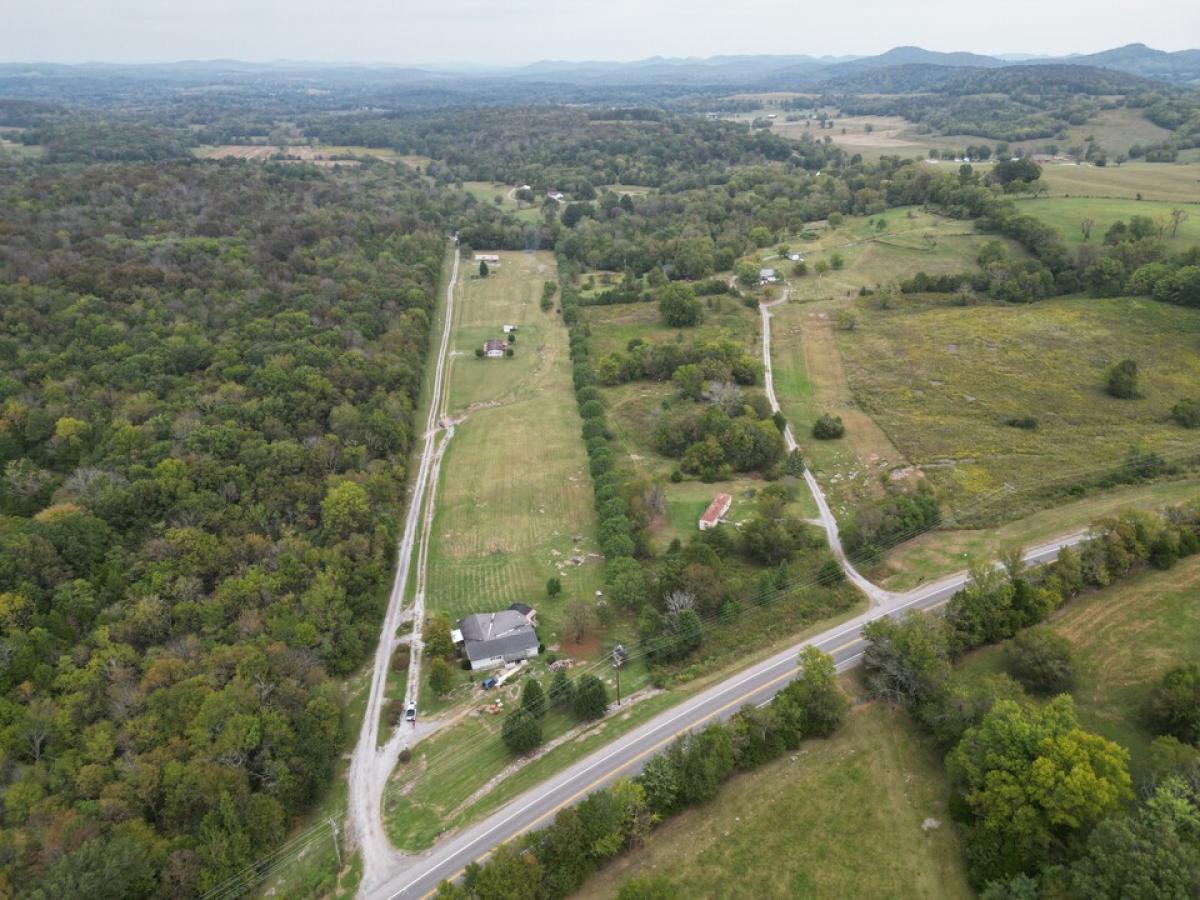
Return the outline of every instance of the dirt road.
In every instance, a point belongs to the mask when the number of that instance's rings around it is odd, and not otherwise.
[[[422,509],[428,505],[427,519],[432,520],[436,470],[453,429],[448,429],[441,439],[449,340],[452,328],[455,289],[458,281],[460,257],[456,246],[446,297],[444,323],[438,350],[422,447],[403,531],[398,547],[396,572],[376,651],[368,699],[358,741],[354,750],[349,771],[349,815],[353,836],[363,854],[363,888],[367,890],[388,874],[400,857],[385,834],[381,813],[383,791],[405,741],[421,729],[406,732],[402,726],[384,748],[378,748],[380,718],[386,699],[387,678],[392,655],[398,643],[397,632],[404,617],[404,603],[417,539],[422,530]],[[409,698],[414,698],[419,679],[420,631],[422,621],[423,591],[418,593],[413,612],[412,659],[408,683]]]

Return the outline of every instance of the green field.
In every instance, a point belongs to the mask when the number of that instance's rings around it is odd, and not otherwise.
[[[1064,298],[1024,306],[924,307],[917,305],[884,311],[861,305],[857,330],[836,333],[853,396],[912,464],[921,466],[961,525],[989,523],[1022,515],[1061,501],[1066,488],[1090,482],[1122,465],[1133,445],[1183,462],[1200,452],[1200,433],[1181,429],[1168,420],[1169,409],[1180,397],[1195,396],[1200,379],[1200,357],[1195,350],[1200,331],[1200,312],[1137,298],[1092,299]],[[1103,392],[1108,367],[1125,357],[1139,361],[1141,399],[1117,400]],[[1003,424],[1012,416],[1035,416],[1040,426],[1032,432]]]
[[[924,534],[897,546],[885,554],[881,565],[870,572],[872,579],[891,590],[906,590],[928,581],[963,570],[971,563],[992,561],[1009,549],[1026,548],[1083,529],[1099,518],[1113,515],[1128,509],[1154,510],[1200,497],[1200,478],[1186,477],[1182,479],[1099,491],[1082,499],[1067,502],[994,527],[979,529],[942,529]]]
[[[1132,756],[1131,764],[1135,776],[1145,769],[1152,736],[1139,725],[1139,710],[1149,688],[1164,671],[1183,662],[1195,661],[1200,643],[1200,605],[1195,601],[1200,590],[1200,557],[1190,557],[1167,572],[1149,570],[1106,589],[1075,599],[1052,617],[1048,627],[1070,640],[1075,651],[1078,688],[1073,691],[1082,725],[1130,749]],[[994,645],[967,656],[960,668],[969,678],[1003,670],[1003,647]]]
[[[1058,230],[1070,244],[1085,244],[1081,223],[1086,218],[1094,222],[1090,242],[1102,247],[1104,233],[1111,225],[1120,220],[1128,221],[1134,215],[1149,217],[1164,228],[1167,247],[1174,251],[1182,251],[1200,242],[1200,206],[1182,204],[1178,202],[1145,201],[1084,197],[1045,197],[1020,199],[1014,202],[1021,211],[1035,216]],[[1169,215],[1172,208],[1182,207],[1190,216],[1178,228],[1176,236],[1172,237]]]
[[[645,846],[620,856],[583,886],[580,898],[610,898],[629,877],[666,875],[680,898],[750,898],[775,897],[965,898],[973,896],[966,882],[958,836],[947,811],[948,792],[938,754],[915,729],[904,712],[873,703],[853,711],[845,727],[830,739],[806,741],[799,751],[728,782],[711,804],[680,814],[652,834]],[[939,824],[927,830],[921,826],[932,818]]]
[[[513,186],[500,183],[480,181],[463,182],[463,189],[478,201],[513,215],[522,220],[535,222],[541,219],[540,201],[531,204],[517,200],[513,192]]]
[[[487,278],[468,277],[463,284],[455,318],[449,381],[449,415],[458,421],[441,468],[429,560],[429,609],[457,618],[469,612],[495,611],[519,600],[538,609],[541,636],[547,645],[556,643],[563,610],[573,597],[591,597],[600,584],[602,566],[595,546],[592,491],[570,377],[566,330],[555,316],[538,308],[543,281],[555,278],[551,254],[504,253],[502,265]],[[520,328],[511,359],[478,359],[473,352],[488,338],[501,336],[504,323]],[[552,601],[545,594],[545,583],[552,575],[561,578],[564,593]]]
[[[1051,165],[1044,166],[1040,180],[1053,195],[1069,195],[1073,197],[1103,197],[1135,200],[1140,193],[1145,200],[1154,201],[1200,203],[1200,164],[1127,163],[1121,166]]]

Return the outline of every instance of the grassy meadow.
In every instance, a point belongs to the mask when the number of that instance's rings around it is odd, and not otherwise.
[[[1086,197],[1044,197],[1019,199],[1014,202],[1020,211],[1033,215],[1055,228],[1069,244],[1081,245],[1086,243],[1080,222],[1090,218],[1093,223],[1090,241],[1098,245],[1102,244],[1104,234],[1111,225],[1120,220],[1128,221],[1134,215],[1149,217],[1165,229],[1164,235],[1168,249],[1175,252],[1184,250],[1200,242],[1200,206],[1185,204],[1177,200],[1173,202]],[[1181,223],[1173,238],[1169,215],[1173,208],[1183,208],[1189,217]]]
[[[1152,735],[1139,725],[1139,710],[1151,686],[1168,668],[1195,659],[1200,642],[1200,606],[1195,601],[1200,588],[1200,557],[1192,556],[1167,571],[1148,570],[1111,587],[1083,596],[1069,603],[1052,617],[1047,626],[1070,641],[1075,653],[1078,686],[1073,693],[1082,725],[1130,749],[1131,766],[1135,776],[1145,769]],[[1003,670],[1003,647],[993,645],[970,654],[959,667],[967,676],[979,676]]]
[[[946,528],[920,535],[885,552],[880,564],[869,573],[876,582],[892,590],[906,590],[928,581],[963,570],[971,563],[995,560],[1005,551],[1032,546],[1085,528],[1093,521],[1131,509],[1154,510],[1200,498],[1200,477],[1192,476],[1173,480],[1121,487],[1096,492],[1077,500],[1072,500],[993,527],[973,529]]]
[[[804,741],[800,750],[728,782],[711,804],[682,813],[659,828],[645,846],[618,857],[582,887],[580,898],[612,898],[626,880],[636,876],[666,876],[679,898],[839,897],[964,898],[974,896],[966,881],[958,836],[947,809],[948,795],[939,756],[901,711],[875,703],[855,709],[842,730],[827,740]]]
[[[1135,162],[1119,166],[1111,165],[1101,168],[1083,165],[1044,165],[1040,180],[1047,188],[1052,196],[1067,195],[1074,197],[1100,197],[1136,200],[1140,194],[1145,201],[1200,203],[1200,164],[1172,164]]]
[[[1023,306],[982,305],[965,308],[913,304],[887,311],[860,304],[857,330],[836,332],[853,396],[912,464],[921,466],[961,525],[969,527],[1016,517],[1063,500],[1065,491],[1118,468],[1134,445],[1181,462],[1200,453],[1200,434],[1174,426],[1167,418],[1171,407],[1181,397],[1194,396],[1199,383],[1200,312],[1140,298],[1060,298]],[[1108,367],[1127,357],[1140,363],[1140,399],[1114,399],[1103,391]],[[1036,431],[1010,427],[1004,421],[1013,416],[1033,416],[1039,421]]]
[[[541,636],[548,645],[558,642],[563,611],[572,598],[592,596],[601,583],[601,567],[595,543],[592,491],[570,377],[566,330],[556,316],[538,308],[543,282],[556,277],[552,254],[502,253],[502,263],[488,278],[480,278],[468,267],[456,310],[449,378],[448,414],[458,422],[441,467],[429,559],[428,609],[456,618],[470,612],[494,611],[520,600],[538,609]],[[520,327],[511,359],[478,359],[474,352],[487,338],[502,337],[504,323]],[[561,578],[564,592],[552,601],[546,596],[545,583],[552,575]]]

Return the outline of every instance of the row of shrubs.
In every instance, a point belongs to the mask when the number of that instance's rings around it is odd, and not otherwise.
[[[538,680],[531,678],[524,683],[520,705],[507,715],[502,728],[502,739],[510,751],[517,754],[529,753],[543,743],[542,721],[552,707],[568,712],[581,722],[592,721],[604,717],[608,704],[608,692],[603,682],[593,674],[584,674],[574,683],[564,671],[560,670],[554,675],[547,692]]]
[[[802,738],[830,736],[843,722],[850,704],[836,682],[836,671],[831,658],[810,646],[799,656],[800,673],[767,707],[746,706],[724,724],[716,723],[677,739],[668,750],[650,759],[641,774],[592,793],[576,806],[560,811],[548,827],[496,848],[486,865],[473,863],[466,868],[461,885],[442,882],[436,895],[443,900],[498,900],[515,897],[548,900],[570,896],[605,861],[642,843],[654,828],[673,815],[716,798],[722,784],[739,771],[750,771],[799,747]]]

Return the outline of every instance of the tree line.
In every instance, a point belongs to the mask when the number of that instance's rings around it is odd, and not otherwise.
[[[1164,736],[1155,743],[1153,775],[1136,805],[1126,749],[1080,727],[1068,689],[1074,684],[1069,648],[1036,626],[1079,592],[1112,584],[1149,565],[1166,570],[1182,557],[1200,552],[1200,506],[1194,503],[1153,514],[1132,513],[1096,523],[1089,538],[1076,548],[1064,548],[1053,563],[1030,569],[1023,564],[1019,550],[1004,557],[1004,569],[976,568],[968,585],[951,599],[943,616],[912,615],[870,623],[863,631],[869,643],[862,662],[871,693],[903,704],[947,752],[946,767],[954,792],[951,809],[966,834],[965,854],[971,882],[990,900],[1021,897],[1107,898],[1189,896],[1200,883],[1200,835],[1186,824],[1200,816],[1200,753],[1195,749],[1196,731],[1181,723],[1200,721],[1200,699],[1194,674],[1186,667],[1168,672],[1147,703],[1146,722]],[[967,683],[953,672],[953,661],[975,647],[1016,637],[1005,657],[1010,674]],[[1044,705],[1031,702],[1024,690],[1053,697]]]

